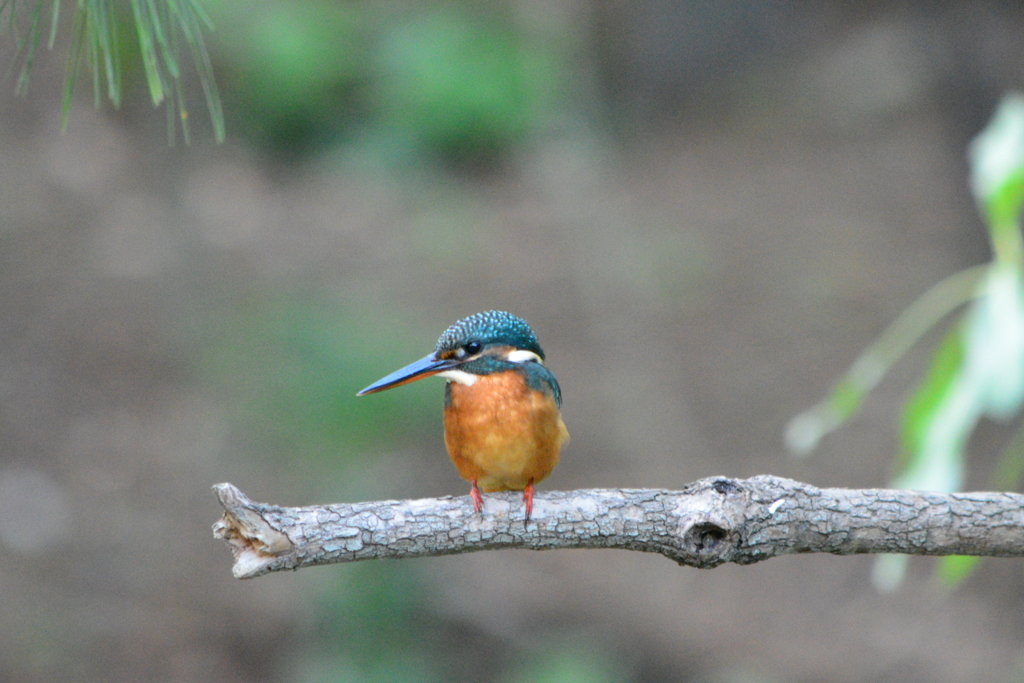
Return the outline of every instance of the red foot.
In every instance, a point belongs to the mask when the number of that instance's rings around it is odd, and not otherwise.
[[[470,495],[477,513],[481,513],[482,511],[483,501],[482,496],[477,484],[477,480],[471,480],[471,490]]]
[[[534,486],[533,479],[530,480],[525,489],[524,488],[523,498],[526,510],[525,521],[529,521],[532,515],[533,505],[533,500],[535,491]]]

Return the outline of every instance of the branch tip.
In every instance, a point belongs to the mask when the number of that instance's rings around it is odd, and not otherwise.
[[[213,525],[213,537],[226,541],[236,561],[232,570],[236,578],[250,578],[267,573],[274,559],[293,550],[294,545],[287,535],[273,527],[262,514],[267,507],[254,503],[236,487],[229,483],[221,483],[212,487],[225,512],[222,518]]]

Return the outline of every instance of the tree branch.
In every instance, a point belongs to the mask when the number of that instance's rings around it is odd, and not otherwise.
[[[1011,493],[941,493],[879,489],[822,489],[791,480],[765,475],[745,480],[717,477],[697,481],[678,491],[647,489],[602,489],[537,492],[533,518],[526,524],[520,493],[487,494],[483,514],[476,514],[468,496],[399,501],[383,501],[294,508],[255,503],[230,483],[212,487],[227,512],[213,527],[215,537],[226,540],[236,558],[232,573],[238,578],[252,578],[272,571],[367,559],[433,556],[497,549],[618,548],[660,553],[681,564],[706,569],[730,562],[745,565],[788,553],[825,552],[840,555],[864,553],[898,553],[932,555],[1024,556],[1024,495]]]

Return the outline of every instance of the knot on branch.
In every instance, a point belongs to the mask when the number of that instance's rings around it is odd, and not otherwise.
[[[694,554],[706,557],[715,553],[729,536],[728,530],[722,526],[710,521],[690,525],[683,535],[684,545]]]
[[[739,530],[744,521],[743,509],[745,488],[737,480],[718,477],[697,482],[690,495],[680,499],[679,520],[677,532],[680,541],[679,554],[673,558],[681,564],[701,568],[711,568],[733,560],[740,537]]]

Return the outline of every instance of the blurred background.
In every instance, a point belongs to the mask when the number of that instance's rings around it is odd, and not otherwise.
[[[188,92],[193,144],[169,146],[165,113],[152,108],[127,38],[124,104],[94,111],[87,75],[75,98],[66,135],[59,132],[67,40],[37,58],[28,97],[0,100],[0,681],[40,681],[499,681],[771,683],[778,681],[1014,681],[1024,678],[1024,581],[1019,560],[991,560],[954,592],[936,587],[930,558],[912,559],[908,581],[891,596],[870,587],[871,558],[802,556],[700,572],[631,551],[493,552],[433,559],[323,567],[242,582],[232,579],[230,553],[209,531],[220,513],[209,486],[228,480],[257,500],[287,505],[467,494],[443,448],[439,379],[356,400],[356,390],[429,351],[450,322],[490,307],[512,311],[532,324],[561,383],[572,442],[545,488],[680,487],[701,476],[777,474],[824,486],[883,487],[892,475],[900,408],[928,362],[928,343],[897,367],[860,414],[805,461],[787,456],[782,432],[909,303],[944,276],[989,258],[987,238],[969,192],[965,150],[1007,90],[1024,87],[1024,10],[1018,2],[533,1],[424,3],[206,0],[216,31],[206,35],[225,106],[229,139],[216,145],[196,78]],[[983,489],[1009,428],[985,423],[971,444],[967,489]],[[3,61],[13,63],[16,47],[8,34],[0,43]]]

